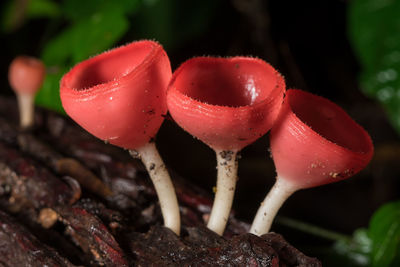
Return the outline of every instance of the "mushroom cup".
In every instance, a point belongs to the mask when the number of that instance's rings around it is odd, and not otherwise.
[[[260,59],[248,57],[219,58],[211,57],[197,57],[189,60],[182,64],[174,73],[168,87],[167,96],[168,110],[173,118],[183,129],[202,141],[214,150],[217,156],[217,190],[213,206],[207,227],[222,236],[230,213],[237,179],[237,154],[241,149],[264,135],[272,126],[279,112],[285,89],[285,83],[283,78],[272,66]]]
[[[298,190],[335,182],[349,178],[363,169],[370,161],[373,155],[373,146],[371,138],[365,130],[359,125],[340,107],[327,99],[299,90],[288,90],[280,113],[276,122],[271,131],[270,139],[271,151],[277,174],[276,182],[260,207],[253,222],[250,232],[260,235],[268,232],[275,216],[281,206],[289,196]]]
[[[180,221],[179,208],[174,188],[170,177],[153,141],[163,121],[167,111],[166,98],[166,89],[172,73],[168,56],[160,44],[154,41],[142,40],[119,47],[103,53],[78,64],[62,77],[60,88],[60,94],[63,106],[68,115],[89,132],[100,139],[122,148],[130,150],[131,155],[142,160],[153,182],[159,199],[165,226],[169,228],[179,235],[180,231]]]

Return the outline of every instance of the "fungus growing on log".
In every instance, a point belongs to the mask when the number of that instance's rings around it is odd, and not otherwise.
[[[354,121],[350,117],[343,109],[327,99],[299,90],[288,90],[280,113],[276,122],[271,131],[270,139],[271,151],[277,174],[276,182],[262,203],[254,219],[250,232],[257,235],[268,233],[273,220],[279,209],[286,199],[297,190],[304,189],[334,182],[349,178],[363,169],[371,160],[373,153],[373,145],[370,137],[366,131]]]
[[[153,41],[144,40],[131,43],[103,53],[78,64],[62,77],[60,88],[60,94],[63,106],[68,115],[89,132],[100,139],[120,147],[130,150],[131,155],[141,159],[148,171],[157,192],[165,225],[179,235],[180,229],[180,220],[179,209],[174,188],[166,168],[157,150],[153,140],[163,121],[167,111],[166,100],[166,88],[172,74],[169,59],[161,45]]]
[[[224,232],[231,208],[237,179],[237,154],[241,149],[264,135],[272,126],[279,112],[285,89],[285,84],[281,75],[271,66],[262,60],[256,58],[244,57],[221,58],[209,57],[197,57],[189,60],[182,64],[173,74],[167,93],[167,101],[168,109],[172,117],[183,129],[209,146],[216,152],[218,173],[215,199],[207,227],[221,236]]]
[[[10,85],[16,94],[19,108],[20,118],[20,127],[24,129],[32,127],[34,123],[34,101],[36,93],[41,87],[45,77],[45,72],[46,72],[44,64],[37,58],[26,56],[18,56],[10,63],[8,77]]]

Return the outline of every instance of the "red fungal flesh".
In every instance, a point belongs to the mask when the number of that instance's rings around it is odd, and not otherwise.
[[[272,67],[260,59],[244,57],[223,58],[199,57],[187,61],[175,71],[168,88],[167,95],[167,103],[170,114],[182,128],[214,149],[233,150],[238,150],[251,143],[263,135],[270,129],[278,114],[281,105],[285,87],[284,81],[280,74]]]
[[[110,51],[86,61],[80,64],[80,69],[70,76],[69,85],[72,88],[78,90],[83,90],[93,88],[91,87],[106,85],[123,77],[134,72],[136,67],[143,63],[146,57],[150,56],[155,47],[153,43],[135,43],[135,45],[131,45]],[[140,69],[135,70],[139,71]]]
[[[214,58],[198,58],[185,64],[185,67],[179,70],[179,77],[175,79],[173,86],[182,93],[196,100],[213,105],[233,107],[247,106],[261,102],[269,97],[270,91],[276,83],[277,78],[275,72],[267,72],[262,68],[260,60],[252,58],[234,58],[230,59]],[[270,89],[265,91],[264,87]]]
[[[271,150],[276,169],[279,177],[288,181],[301,189],[334,182],[348,178],[363,169],[371,160],[373,153],[373,145],[370,137],[366,131],[349,117],[345,111],[327,99],[299,90],[288,90],[281,111],[275,124],[271,131]]]
[[[172,74],[169,59],[162,47],[158,43],[146,40],[132,43],[106,52],[78,64],[61,78],[60,93],[63,106],[68,115],[89,132],[99,138],[121,147],[129,149],[139,148],[155,136],[162,123],[167,110],[165,96],[168,82]]]
[[[14,91],[18,93],[35,94],[42,85],[45,75],[45,66],[40,60],[33,57],[25,56],[18,56],[12,61],[10,65],[8,74],[9,82]]]

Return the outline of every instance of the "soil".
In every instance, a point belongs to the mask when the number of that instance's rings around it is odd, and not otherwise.
[[[317,259],[308,257],[292,246],[280,234],[270,233],[259,237],[247,233],[249,225],[231,215],[223,238],[205,227],[205,221],[209,215],[212,203],[212,196],[200,188],[170,171],[177,192],[182,218],[182,235],[178,236],[168,229],[163,227],[160,209],[155,192],[144,168],[138,160],[132,159],[127,151],[106,144],[88,134],[67,118],[47,111],[37,110],[34,129],[22,132],[17,128],[18,116],[15,100],[0,97],[0,266],[193,266],[322,266]]]

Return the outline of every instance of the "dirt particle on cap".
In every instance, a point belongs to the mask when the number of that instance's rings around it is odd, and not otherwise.
[[[329,176],[333,178],[338,178],[339,174],[340,173],[335,172],[331,172],[330,171]]]
[[[310,167],[312,168],[316,168],[317,166],[317,164],[316,163],[312,163]]]

